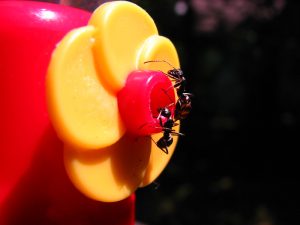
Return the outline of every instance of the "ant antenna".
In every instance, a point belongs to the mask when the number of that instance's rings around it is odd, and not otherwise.
[[[166,63],[171,67],[174,69],[178,69],[176,68],[171,64],[167,61],[165,60],[147,60],[149,61],[145,61],[144,64],[154,62],[162,62]]]

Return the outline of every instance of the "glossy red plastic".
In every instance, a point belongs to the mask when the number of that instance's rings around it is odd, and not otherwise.
[[[86,25],[90,17],[90,13],[81,10],[54,4],[24,1],[0,1],[0,103],[1,107],[0,114],[1,131],[0,136],[0,225],[15,224],[85,224],[130,225],[134,224],[134,196],[120,202],[112,203],[101,203],[87,198],[78,191],[69,180],[63,164],[63,144],[57,137],[50,123],[47,112],[45,97],[45,77],[51,54],[55,46],[66,33],[74,28]]]
[[[120,114],[128,132],[138,136],[144,136],[154,134],[162,131],[162,127],[158,118],[160,109],[166,107],[170,109],[172,115],[173,115],[175,106],[175,96],[174,89],[170,80],[163,72],[157,71],[146,71],[138,70],[130,73],[126,81],[125,87],[118,93],[118,103]],[[166,118],[160,117],[163,123]]]

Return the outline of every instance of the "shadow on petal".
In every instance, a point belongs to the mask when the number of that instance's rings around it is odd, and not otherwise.
[[[125,134],[118,142],[108,147],[101,149],[90,151],[75,149],[70,146],[65,146],[65,165],[70,178],[78,189],[91,198],[102,201],[107,202],[119,201],[129,196],[138,188],[142,181],[149,161],[151,149],[151,139],[148,137],[135,137]]]

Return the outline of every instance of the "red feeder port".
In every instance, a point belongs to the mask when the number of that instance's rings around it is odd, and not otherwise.
[[[160,109],[166,107],[170,110],[173,118],[175,106],[175,95],[172,83],[168,77],[162,71],[152,71],[148,70],[146,71],[138,70],[130,73],[126,81],[125,87],[118,93],[118,104],[121,117],[129,133],[140,136],[145,136],[161,132],[162,128],[158,118]]]

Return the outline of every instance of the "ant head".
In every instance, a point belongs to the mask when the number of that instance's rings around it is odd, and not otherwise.
[[[183,76],[183,71],[181,69],[177,69],[176,68],[169,70],[167,73],[172,76],[178,78],[182,78]]]
[[[171,111],[166,107],[162,107],[164,108],[159,108],[158,110],[161,116],[168,118],[171,116]]]

